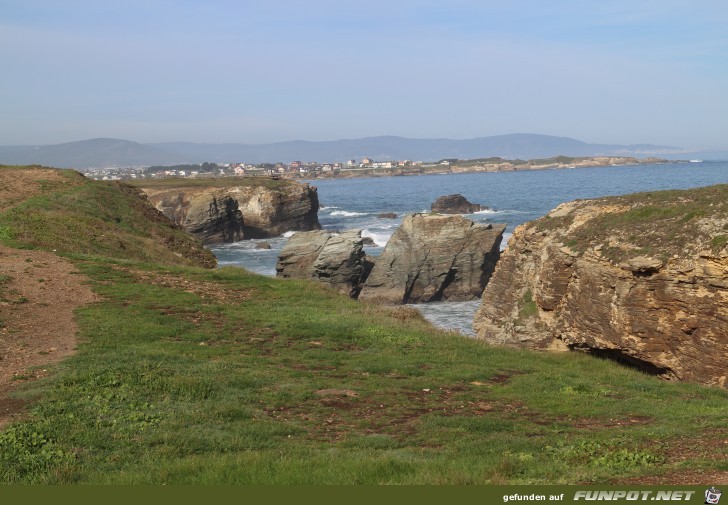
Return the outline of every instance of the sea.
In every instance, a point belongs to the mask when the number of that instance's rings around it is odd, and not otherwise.
[[[333,231],[361,228],[363,236],[371,237],[375,245],[364,247],[367,255],[378,256],[406,214],[428,211],[432,203],[440,196],[460,193],[469,200],[490,209],[465,216],[479,223],[507,223],[501,248],[505,248],[514,228],[522,223],[539,218],[564,201],[669,189],[682,189],[728,183],[728,161],[693,161],[689,162],[643,165],[573,168],[528,171],[336,179],[320,179],[305,181],[317,187],[320,202],[319,219],[323,229]],[[263,275],[274,276],[279,252],[293,232],[288,232],[281,236],[263,241],[270,243],[271,249],[256,249],[259,239],[209,247],[217,258],[219,266],[237,266]],[[465,302],[442,302],[414,305],[433,325],[473,336],[472,321],[480,301]],[[395,213],[396,219],[377,217],[384,213]]]

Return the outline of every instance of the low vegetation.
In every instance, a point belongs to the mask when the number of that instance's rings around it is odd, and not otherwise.
[[[707,249],[717,254],[726,247],[728,227],[728,185],[717,185],[703,188],[642,193],[605,198],[595,201],[583,201],[582,206],[594,205],[593,218],[571,229],[570,233],[563,237],[564,244],[576,251],[582,252],[588,248],[600,247],[604,255],[615,262],[639,255],[653,256],[664,261],[676,254],[681,255]],[[575,212],[559,217],[544,217],[534,223],[538,230],[557,232],[567,229],[572,225]],[[603,242],[604,237],[610,237],[610,243]]]
[[[76,264],[103,300],[78,310],[79,344],[77,354],[53,368],[50,377],[25,383],[17,396],[32,403],[24,418],[0,431],[0,481],[13,483],[216,484],[491,484],[632,482],[725,472],[728,396],[724,390],[664,382],[609,362],[578,354],[550,354],[494,348],[475,340],[434,329],[413,310],[385,308],[356,302],[318,285],[300,281],[281,281],[230,268],[213,270],[158,260],[143,254],[127,255],[138,248],[86,250],[84,243],[61,240],[48,219],[20,219],[15,208],[0,213],[0,225],[12,229],[12,239],[0,238],[5,245],[56,249]],[[107,215],[101,203],[126,190],[122,186],[85,182],[65,198],[46,197],[60,215],[82,207]],[[126,222],[133,209],[117,209],[122,221],[99,219],[129,238],[146,239],[142,222]],[[39,208],[39,196],[21,205],[24,210]]]
[[[282,189],[295,184],[293,181],[268,177],[246,176],[247,177],[225,178],[181,178],[177,177],[173,178],[148,179],[138,180],[130,180],[124,181],[134,186],[155,189],[160,189],[184,187],[186,188],[197,187],[216,187],[225,188],[233,186],[249,187],[247,186],[259,187],[261,186],[270,189]]]

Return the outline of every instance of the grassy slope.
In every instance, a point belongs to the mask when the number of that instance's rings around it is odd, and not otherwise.
[[[162,483],[226,484],[233,483],[539,483],[620,481],[633,476],[728,470],[723,441],[728,404],[726,391],[685,384],[665,383],[605,361],[574,354],[551,355],[492,348],[480,342],[435,330],[408,308],[391,310],[355,302],[315,284],[266,278],[235,269],[208,270],[77,255],[76,262],[105,300],[80,310],[81,342],[78,354],[58,367],[50,379],[29,384],[24,395],[38,399],[27,419],[0,433],[0,479],[11,482]]]
[[[39,181],[30,198],[0,213],[0,238],[9,246],[38,248],[73,254],[96,255],[105,257],[211,267],[216,263],[214,257],[195,239],[180,229],[171,225],[168,220],[149,205],[140,191],[127,185],[92,181],[74,171],[64,170],[56,172],[61,176]],[[22,178],[34,168],[0,166],[0,179]]]

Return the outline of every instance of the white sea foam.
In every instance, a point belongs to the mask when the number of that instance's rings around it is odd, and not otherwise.
[[[355,212],[354,211],[336,210],[329,215],[333,216],[354,217],[363,216],[367,215],[367,213]]]
[[[286,238],[290,238],[292,236],[297,232],[295,231],[288,231],[284,233],[283,234],[282,236]]]
[[[388,241],[392,234],[388,233],[373,232],[368,229],[363,229],[361,233],[362,237],[368,237],[372,239],[376,245],[380,247],[384,247]]]
[[[483,210],[472,213],[475,214],[494,214],[498,213],[498,211],[494,209],[483,209]]]

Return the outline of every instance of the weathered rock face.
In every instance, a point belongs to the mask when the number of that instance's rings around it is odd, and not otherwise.
[[[669,379],[679,379],[726,386],[728,343],[728,185],[697,190],[664,192],[568,203],[560,206],[545,217],[516,229],[483,295],[483,303],[476,315],[474,324],[478,337],[497,344],[555,350],[583,350],[630,364]]]
[[[444,214],[469,214],[489,208],[480,206],[482,205],[470,203],[466,198],[459,194],[455,194],[439,197],[431,206],[431,210],[434,212]]]
[[[488,281],[500,254],[500,243],[506,225],[477,225],[462,216],[449,216],[422,214],[406,215],[401,225],[391,237],[368,278],[358,298],[385,303],[397,304],[446,300],[451,301],[473,300],[479,297]]]
[[[234,179],[226,180],[211,180],[209,184],[194,185],[176,181],[142,188],[154,206],[172,220],[208,244],[231,242],[244,239],[274,237],[291,230],[302,231],[320,229],[317,215],[319,206],[316,188],[308,185],[287,181],[262,181],[258,184],[248,182],[244,185]]]
[[[363,244],[360,230],[349,230],[341,233],[332,233],[321,231],[300,232],[293,235],[282,249],[276,268],[278,277],[289,278],[313,279],[330,285],[354,298],[358,295],[361,285],[371,269],[371,264],[363,251]]]

